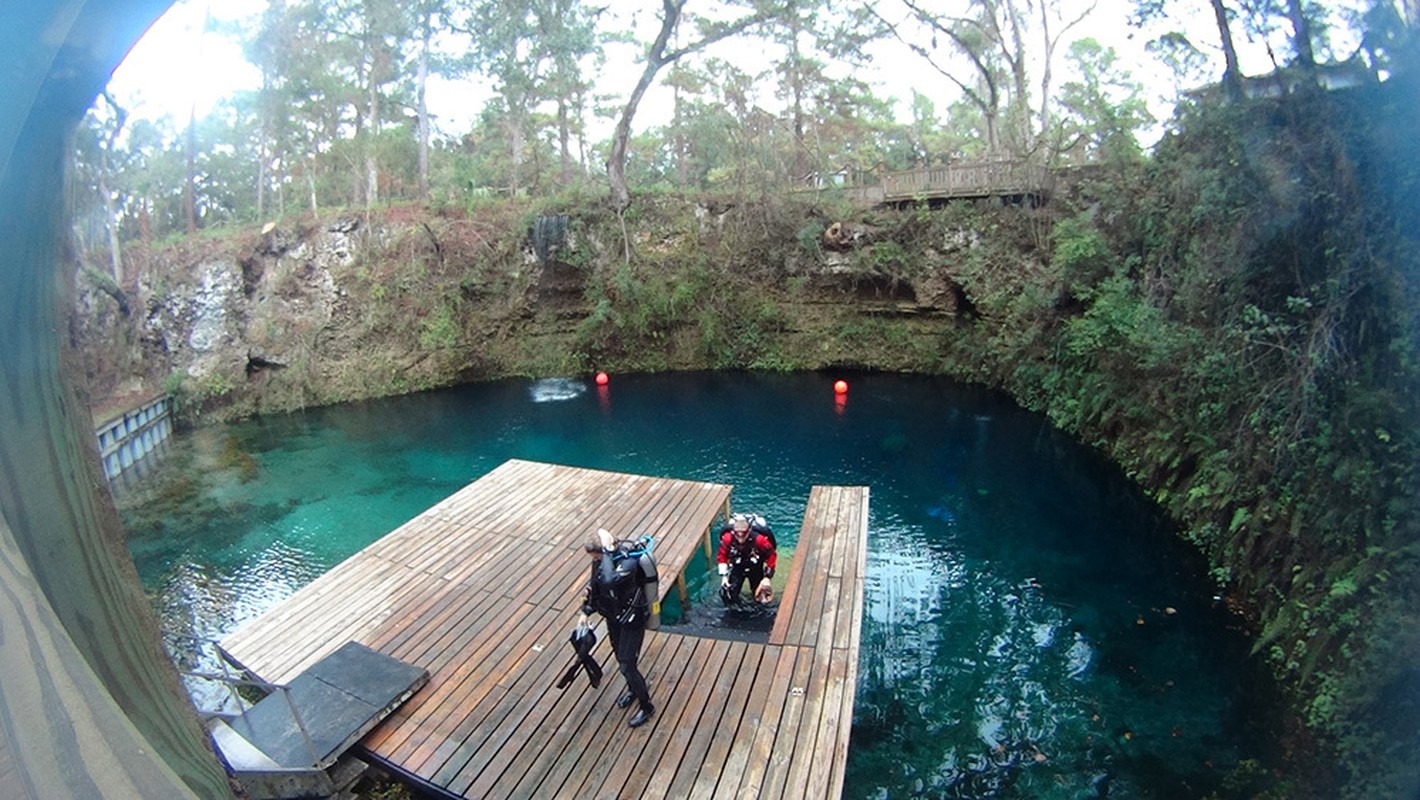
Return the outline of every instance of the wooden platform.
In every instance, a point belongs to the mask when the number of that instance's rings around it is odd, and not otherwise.
[[[227,656],[262,680],[281,683],[326,653],[351,639],[430,671],[430,682],[361,742],[366,755],[435,792],[461,797],[838,797],[841,787],[856,679],[868,497],[864,487],[815,487],[770,643],[756,644],[679,635],[671,629],[648,633],[641,660],[658,710],[648,725],[632,731],[614,703],[624,684],[604,641],[597,649],[608,676],[595,691],[582,677],[564,692],[551,688],[572,657],[566,638],[575,621],[589,563],[580,546],[599,525],[623,535],[646,533],[656,536],[663,597],[728,505],[730,487],[511,460],[351,558],[221,643]]]

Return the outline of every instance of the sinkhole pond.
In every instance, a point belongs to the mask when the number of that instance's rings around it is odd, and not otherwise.
[[[1176,539],[1172,526],[1114,467],[998,393],[921,375],[706,373],[613,376],[605,388],[583,379],[507,380],[268,417],[180,434],[141,478],[126,478],[115,490],[139,573],[182,667],[203,657],[188,637],[219,639],[391,530],[510,458],[731,484],[734,509],[764,514],[786,553],[794,546],[811,485],[848,484],[871,486],[865,615],[845,797],[1182,798],[1244,796],[1279,763],[1275,703],[1247,659],[1249,645],[1208,581],[1200,558]],[[844,376],[848,394],[835,395],[832,382]],[[198,705],[214,700],[192,685]]]

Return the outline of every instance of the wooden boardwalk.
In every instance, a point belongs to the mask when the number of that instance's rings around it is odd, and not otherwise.
[[[1043,202],[1053,193],[1056,178],[1049,169],[1022,159],[996,158],[963,161],[952,164],[890,172],[879,175],[860,174],[829,176],[835,179],[821,182],[814,176],[814,185],[802,187],[798,191],[834,191],[853,202],[866,205],[913,202],[944,199],[1019,198]]]
[[[234,662],[263,680],[284,683],[309,664],[351,639],[431,671],[430,683],[361,742],[366,756],[440,794],[463,797],[779,797],[830,798],[840,794],[850,728],[862,608],[868,491],[863,487],[814,487],[773,632],[767,644],[700,638],[665,630],[648,633],[640,661],[658,708],[650,723],[632,731],[614,704],[624,685],[605,641],[595,651],[607,670],[601,689],[592,689],[581,675],[565,692],[551,688],[572,657],[566,638],[576,618],[589,564],[581,546],[599,525],[625,536],[647,532],[655,537],[664,597],[716,520],[727,513],[730,487],[512,460],[390,533],[222,642],[221,648]]]

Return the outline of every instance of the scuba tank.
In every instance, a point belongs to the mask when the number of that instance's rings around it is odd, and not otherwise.
[[[639,559],[641,568],[644,574],[653,581],[658,581],[658,574],[655,562],[651,556],[655,543],[653,536],[643,535],[636,541],[640,548]],[[646,628],[650,630],[658,630],[660,626],[660,602],[658,597],[651,597],[649,604],[649,613],[646,623]]]
[[[621,541],[611,554],[610,565],[602,567],[610,572],[622,573],[638,567],[651,584],[659,580],[656,565],[651,555],[655,545],[655,539],[649,535],[643,535],[633,541]],[[645,625],[646,629],[657,630],[660,625],[660,600],[646,597],[646,583],[637,586],[638,600],[647,600],[648,613]],[[634,559],[638,562],[635,566],[629,565],[621,566],[627,559]],[[633,601],[632,608],[639,605],[639,602]]]

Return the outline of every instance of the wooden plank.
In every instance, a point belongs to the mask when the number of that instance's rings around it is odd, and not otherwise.
[[[413,772],[429,776],[435,785],[446,786],[457,792],[452,783],[472,761],[481,769],[488,759],[474,761],[479,750],[488,745],[496,745],[499,740],[492,738],[497,730],[505,726],[515,727],[521,716],[510,717],[522,694],[533,689],[531,677],[540,675],[552,662],[552,648],[547,646],[551,627],[558,620],[555,612],[528,607],[528,614],[539,614],[523,637],[513,644],[496,663],[490,664],[477,685],[463,685],[460,692],[460,710],[451,716],[458,722],[441,740],[432,742],[432,750],[424,760],[410,759],[406,762]],[[466,785],[477,776],[476,770],[462,782]],[[551,690],[551,680],[541,688]]]
[[[324,585],[309,596],[311,602],[319,602],[318,610],[298,604],[297,609],[306,608],[306,613],[300,614],[282,609],[270,637],[262,641],[252,641],[246,650],[225,642],[218,646],[232,662],[265,681],[280,684],[288,682],[303,669],[352,637],[338,638],[343,632],[378,623],[376,608],[385,603],[402,582],[403,572],[390,569],[388,562],[378,561],[379,568],[349,586]]]
[[[765,756],[754,761],[746,772],[740,788],[740,797],[756,797],[775,798],[783,796],[788,769],[796,754],[812,760],[816,719],[811,716],[813,699],[822,691],[821,680],[818,671],[819,650],[799,647],[791,680],[780,701],[782,705],[777,730],[772,740],[759,751]]]
[[[740,777],[749,761],[756,737],[763,721],[765,705],[774,687],[775,677],[782,671],[787,682],[792,670],[796,649],[777,646],[765,646],[760,653],[760,658],[754,671],[745,670],[746,681],[742,685],[738,681],[735,690],[744,693],[743,710],[732,736],[717,738],[708,749],[704,764],[686,796],[695,800],[716,797],[735,797],[738,791]]]
[[[670,499],[648,494],[651,486],[641,485],[631,492],[619,492],[596,510],[590,518],[601,521],[588,525],[584,535],[569,538],[564,547],[575,554],[574,558],[564,560],[564,568],[544,576],[536,576],[528,589],[531,598],[538,602],[571,608],[574,597],[580,603],[576,591],[569,592],[569,587],[576,589],[582,585],[589,570],[588,561],[583,554],[582,545],[594,536],[597,527],[603,527],[624,538],[632,538],[628,533],[643,523],[648,516],[665,514],[662,503],[673,503],[678,497],[679,487],[672,487]]]
[[[778,655],[772,676],[755,686],[747,706],[745,723],[754,720],[753,730],[747,730],[742,726],[726,760],[720,782],[715,791],[717,797],[756,797],[758,787],[778,733],[785,702],[794,679],[797,661],[801,656],[801,648],[785,646],[778,648]]]
[[[484,573],[485,578],[492,575],[500,562],[490,557],[497,555],[512,556],[515,551],[533,541],[532,533],[539,524],[549,526],[557,524],[559,520],[536,513],[536,509],[545,506],[553,487],[543,486],[540,493],[524,495],[521,504],[495,506],[485,502],[485,493],[467,494],[465,500],[474,507],[465,515],[430,526],[431,539],[422,545],[428,553],[424,562],[411,565],[417,568],[447,573],[457,570],[469,559],[484,555],[474,563],[479,566],[473,571]]]
[[[822,713],[826,704],[830,702],[828,681],[832,648],[829,642],[829,635],[825,634],[818,637],[820,643],[813,651],[811,666],[802,684],[796,684],[790,693],[797,693],[802,700],[797,723],[800,729],[797,739],[791,743],[786,741],[782,747],[776,747],[776,754],[769,764],[766,785],[768,796],[782,796],[788,788],[791,796],[799,796],[808,777],[805,770],[814,766],[814,756],[827,750],[831,752],[832,743],[831,738],[837,731],[825,732],[822,728]],[[836,591],[840,580],[829,577],[825,613],[820,622],[820,628],[831,628],[834,623],[832,609],[841,600]]]
[[[722,639],[712,651],[701,677],[698,691],[690,698],[671,742],[667,747],[654,773],[637,795],[644,800],[684,797],[713,740],[720,736],[732,737],[739,718],[740,706],[731,704],[749,644]],[[678,779],[682,788],[677,792],[674,785]],[[748,693],[748,683],[743,692]]]
[[[434,725],[421,725],[421,737],[408,741],[400,748],[390,751],[390,758],[404,764],[408,771],[428,778],[436,767],[429,762],[467,713],[489,693],[503,691],[496,685],[507,669],[505,662],[510,653],[518,653],[530,646],[538,630],[518,631],[515,627],[506,632],[497,620],[481,629],[481,639],[471,643],[472,650],[462,655],[458,664],[451,669],[442,671],[448,679],[435,693],[443,697],[435,707],[421,710],[426,718],[436,721]],[[536,609],[523,609],[531,617]]]
[[[412,649],[410,661],[428,668],[432,676],[429,685],[396,713],[392,721],[366,741],[372,749],[377,745],[382,751],[391,752],[402,747],[414,747],[420,738],[429,734],[424,722],[435,717],[447,706],[454,682],[459,676],[458,668],[481,655],[480,645],[489,648],[486,615],[497,608],[496,599],[486,593],[480,593],[477,604],[470,607],[468,613],[455,616],[452,623],[444,627],[440,634],[420,643],[420,649]]]
[[[382,558],[370,558],[378,549],[351,558],[316,580],[258,621],[237,632],[223,642],[224,649],[252,661],[260,661],[266,654],[245,644],[248,638],[258,638],[279,646],[292,629],[300,629],[307,634],[318,634],[309,625],[313,610],[328,602],[332,593],[346,593],[349,586],[375,580],[397,568],[395,562]],[[442,544],[436,550],[458,552],[471,546],[473,537],[463,536],[439,523],[428,527]],[[360,608],[347,593],[341,605],[352,613],[360,613]],[[408,523],[390,535],[397,540],[404,538],[412,523]],[[424,514],[413,522],[424,520]],[[262,675],[270,681],[273,676]]]
[[[574,785],[591,787],[595,797],[605,800],[637,796],[624,788],[627,782],[637,775],[637,763],[643,760],[654,760],[654,754],[660,750],[684,707],[684,689],[676,690],[685,683],[694,681],[706,659],[705,654],[714,648],[714,641],[697,637],[669,636],[658,638],[667,644],[657,658],[653,659],[652,670],[660,687],[656,714],[642,727],[634,730],[627,727],[622,717],[606,721],[611,731],[603,731],[584,745],[585,752],[590,758],[583,758],[582,763],[590,763],[591,768],[583,781],[573,781]],[[635,704],[623,714],[630,716],[636,708]]]
[[[816,545],[817,537],[812,536],[806,524],[801,529],[789,575],[785,583],[785,587],[780,597],[780,605],[768,639],[769,644],[784,644],[797,607],[805,570],[803,566],[812,558],[812,552]]]
[[[825,694],[825,705],[821,722],[819,744],[816,748],[818,768],[809,770],[803,784],[805,798],[836,798],[841,796],[850,736],[855,689],[856,670],[850,668],[850,660],[856,661],[857,653],[850,654],[848,650],[835,648],[831,654]]]
[[[413,655],[421,650],[421,646],[431,638],[437,638],[456,622],[455,615],[461,616],[468,611],[466,604],[469,593],[453,592],[443,579],[435,577],[433,586],[428,582],[410,583],[422,591],[411,594],[401,614],[392,615],[370,633],[366,642],[372,647],[412,663],[419,659]]]
[[[511,671],[512,680],[500,685],[507,690],[498,703],[475,709],[452,737],[459,742],[459,748],[443,763],[433,782],[456,794],[464,793],[487,771],[491,771],[490,779],[497,778],[539,726],[545,724],[547,706],[539,702],[543,696],[560,694],[568,690],[556,690],[554,684],[570,663],[571,647],[545,647],[527,649]],[[579,676],[577,681],[585,682],[585,677]]]
[[[224,639],[219,649],[244,662],[259,662],[273,650],[279,648],[283,635],[294,629],[300,629],[303,623],[318,615],[333,594],[345,586],[346,576],[364,570],[377,570],[394,566],[382,559],[375,559],[366,564],[366,559],[351,558],[316,579],[284,601]]]
[[[773,666],[765,666],[765,647],[738,642],[745,650],[743,659],[730,687],[730,695],[710,729],[703,730],[697,738],[705,754],[696,762],[682,764],[666,796],[678,800],[682,797],[689,797],[697,786],[703,787],[703,797],[713,794],[720,776],[726,772],[726,762],[736,739],[742,735],[753,736],[753,726],[758,724],[756,719],[747,724],[745,720],[750,712],[750,697],[762,668],[767,676],[774,672]],[[775,648],[775,659],[780,651]]]
[[[835,487],[816,486],[812,491],[805,526],[817,540],[811,561],[804,566],[809,579],[807,585],[800,588],[799,597],[794,606],[785,640],[789,644],[802,644],[811,646],[816,642],[817,623],[822,612],[826,590],[827,560],[831,554],[834,531],[831,523],[843,494]]]
[[[327,592],[349,580],[360,580],[351,574],[352,569],[369,569],[368,564],[352,562],[338,567],[311,584],[300,599],[292,598],[278,611],[264,618],[265,626],[252,626],[231,636],[224,644],[230,650],[241,653],[246,660],[259,661],[265,654],[258,652],[249,654],[241,650],[244,635],[257,636],[266,641],[279,641],[290,626],[299,626],[302,620],[310,617],[309,610],[328,600]],[[435,507],[442,512],[455,507],[459,501],[483,514],[477,522],[505,525],[521,516],[528,516],[524,506],[510,503],[505,498],[519,496],[504,491],[505,487],[495,482],[493,500],[483,499],[485,493],[475,492],[472,496],[466,491]],[[527,482],[534,473],[545,479],[555,469],[526,462],[510,462],[493,473],[495,478]],[[557,491],[556,481],[538,480],[534,486],[545,491]],[[549,512],[548,521],[550,527],[557,527],[556,523],[565,523],[565,519]],[[391,534],[396,538],[410,529],[411,523]],[[417,523],[439,515],[424,514],[412,522]],[[447,543],[451,536],[446,529],[438,538]],[[550,503],[538,502],[537,507],[548,508]],[[594,473],[600,475],[614,477],[614,473]],[[465,489],[479,487],[480,481]],[[370,552],[382,552],[377,546]],[[500,537],[496,541],[509,541]]]
[[[606,682],[612,680],[615,669],[608,656],[603,664],[607,674],[601,689],[592,689],[583,677],[565,690],[544,691],[539,695],[525,719],[526,723],[519,733],[521,741],[516,753],[507,762],[502,773],[485,769],[463,793],[468,797],[495,797],[526,798],[535,796],[559,756],[567,751],[568,744],[582,725],[591,720],[600,720],[615,698],[607,699],[610,692]]]
[[[720,668],[729,654],[731,642],[727,640],[702,640],[694,653],[687,656],[689,660],[680,682],[665,697],[657,707],[660,718],[642,749],[644,753],[620,790],[621,796],[643,798],[653,793],[647,790],[654,779],[661,787],[661,793],[685,758],[702,713],[711,702],[711,697],[720,686]]]
[[[839,572],[842,582],[840,590],[844,595],[846,601],[839,611],[838,623],[833,632],[834,646],[851,648],[857,652],[864,600],[864,573],[866,568],[868,491],[866,487],[854,487],[857,491],[850,497],[843,523],[842,537],[844,544],[843,564]]]
[[[829,504],[838,498],[831,487],[815,486],[811,492],[809,504],[806,508],[804,528],[814,540],[814,546],[809,560],[805,562],[804,569],[807,579],[801,586],[798,598],[792,611],[785,638],[786,644],[806,644],[811,624],[817,620],[822,603],[824,589],[822,583],[827,574],[825,563],[832,546],[832,528],[828,525]]]
[[[582,787],[575,793],[579,796],[587,796],[596,789],[588,777],[598,771],[597,761],[615,761],[619,752],[618,743],[624,743],[628,730],[622,720],[632,712],[615,709],[614,702],[624,688],[624,684],[616,674],[613,666],[601,688],[592,692],[598,696],[592,713],[566,728],[565,734],[554,737],[555,748],[551,750],[555,755],[542,779],[542,787],[533,796],[550,796],[549,787]],[[663,653],[669,648],[673,655],[686,645],[685,637],[663,636],[648,633],[641,656],[641,670],[650,683],[652,679],[652,665],[660,662]],[[644,735],[643,729],[636,734]]]
[[[840,797],[843,790],[857,681],[865,600],[866,557],[868,540],[868,514],[870,491],[867,487],[861,487],[861,499],[858,505],[853,538],[857,541],[850,594],[852,609],[847,646],[834,657],[842,659],[843,669],[842,705],[837,723],[838,729],[826,797]]]
[[[839,621],[851,618],[851,603],[847,602],[843,595],[845,588],[851,588],[851,584],[845,584],[843,577],[855,539],[853,531],[857,494],[849,487],[838,487],[839,501],[836,507],[833,522],[834,536],[832,552],[826,565],[827,583],[821,623],[818,627],[816,644],[821,647],[840,647],[845,643],[838,639],[840,632],[846,635],[846,626]]]
[[[687,515],[697,513],[704,514],[706,508],[718,505],[716,496],[691,497],[682,495],[670,497],[678,504],[673,507],[650,506],[646,512],[625,517],[628,524],[622,530],[644,530],[645,517],[657,516],[666,521],[654,525],[649,531],[656,539],[655,558],[663,578],[657,586],[658,599],[663,600],[673,587],[675,577],[684,569],[695,549],[695,538],[687,534],[697,526]],[[583,573],[577,582],[564,584],[563,593],[546,595],[544,601],[552,605],[573,609],[580,604],[588,566],[585,561],[580,561],[577,569]]]
[[[428,720],[437,719],[442,710],[448,708],[450,685],[460,677],[459,668],[469,664],[483,652],[477,645],[491,646],[484,622],[487,615],[497,608],[496,597],[487,593],[478,593],[479,602],[470,609],[470,613],[455,617],[437,638],[424,642],[422,649],[411,650],[409,662],[430,670],[432,676],[426,687],[396,712],[387,723],[366,739],[366,746],[372,751],[392,760],[399,754],[410,751],[432,733]]]

